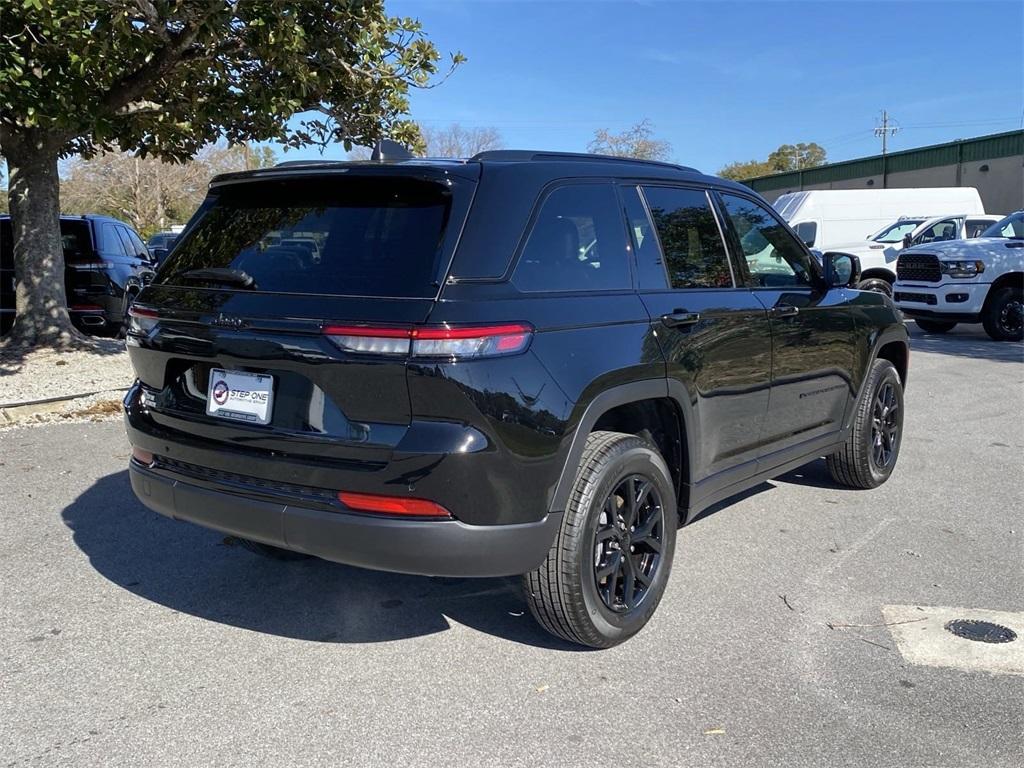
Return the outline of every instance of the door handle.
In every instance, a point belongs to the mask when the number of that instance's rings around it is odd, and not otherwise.
[[[696,324],[700,319],[700,314],[688,312],[680,310],[675,311],[661,316],[661,320],[663,324],[669,327],[676,327]]]
[[[782,304],[772,307],[769,313],[772,318],[784,318],[796,316],[799,312],[798,307],[786,304]]]

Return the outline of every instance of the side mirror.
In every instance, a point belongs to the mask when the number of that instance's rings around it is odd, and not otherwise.
[[[903,236],[902,244],[904,248],[909,248],[913,243],[912,234],[908,233]]]
[[[852,287],[859,283],[861,270],[859,258],[852,254],[833,252],[823,254],[822,266],[826,284],[829,288],[836,287]]]
[[[154,248],[152,252],[152,261],[154,265],[160,265],[166,257],[169,251],[165,248]]]

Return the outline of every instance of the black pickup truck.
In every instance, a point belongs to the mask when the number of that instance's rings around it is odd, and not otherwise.
[[[889,297],[857,290],[857,258],[827,252],[819,262],[761,198],[744,186],[674,165],[586,155],[500,150],[462,161],[318,162],[216,177],[205,202],[164,266],[133,307],[127,344],[139,380],[125,398],[132,488],[156,512],[236,535],[261,554],[282,558],[311,555],[367,568],[441,576],[522,576],[527,603],[542,626],[568,641],[598,647],[618,644],[642,628],[656,609],[669,576],[678,528],[711,505],[822,456],[839,484],[871,489],[889,478],[900,450],[908,359],[908,334]]]

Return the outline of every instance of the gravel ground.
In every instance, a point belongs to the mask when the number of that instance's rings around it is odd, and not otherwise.
[[[0,344],[0,407],[21,402],[124,389],[135,379],[123,342],[108,340],[96,340],[93,349],[80,349],[63,351],[48,349],[24,350]]]
[[[1024,346],[993,343],[974,327],[944,336],[924,336],[914,327],[905,441],[894,478],[874,492],[836,487],[820,460],[730,500],[681,531],[668,592],[650,626],[625,645],[608,651],[582,652],[553,640],[533,624],[514,579],[432,579],[371,572],[314,560],[286,563],[261,560],[224,535],[154,515],[134,498],[127,479],[128,446],[117,423],[54,424],[0,433],[0,765],[9,766],[442,766],[537,766],[576,765],[828,768],[1020,768],[1024,745],[1024,677],[915,663],[904,655],[884,612],[900,606],[1014,612],[1024,611],[1024,571],[1021,567],[1024,496]]]

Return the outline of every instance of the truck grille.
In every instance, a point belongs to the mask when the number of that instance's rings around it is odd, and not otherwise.
[[[938,259],[935,255],[915,254],[908,254],[899,256],[897,264],[897,277],[899,281],[924,282],[941,282],[941,273]]]
[[[937,305],[937,297],[934,295],[905,292],[897,292],[893,295],[896,302],[911,302],[922,303],[930,305]]]

